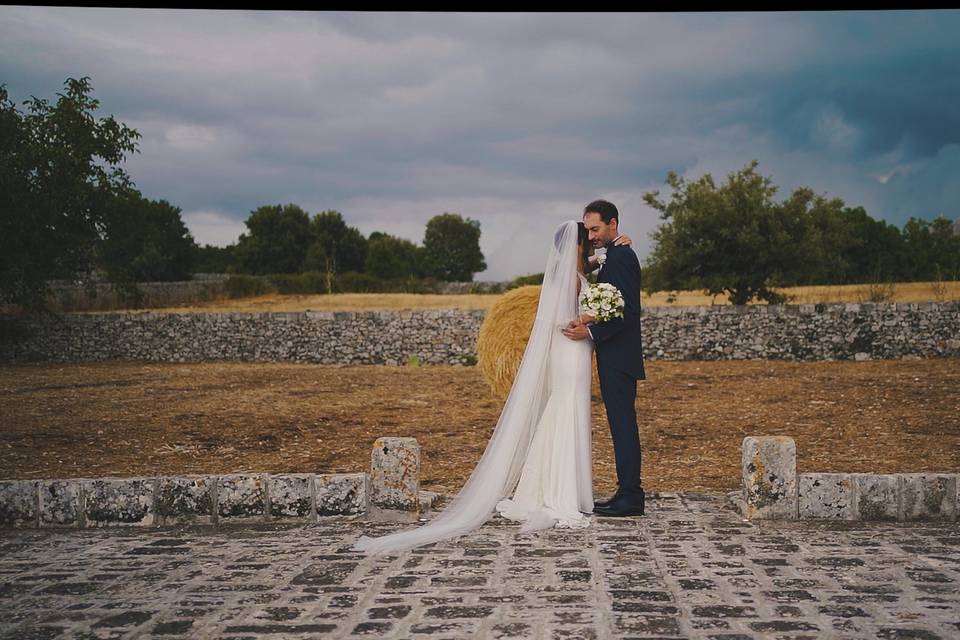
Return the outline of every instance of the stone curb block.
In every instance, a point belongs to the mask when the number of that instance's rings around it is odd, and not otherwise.
[[[926,520],[931,519],[952,520],[956,519],[958,509],[957,490],[958,476],[954,474],[938,473],[905,473],[899,475],[900,505],[897,516],[901,520]]]
[[[284,475],[267,475],[267,493],[269,500],[269,514],[273,518],[312,519],[316,517],[316,511],[312,474],[288,474]]]
[[[230,520],[237,523],[262,521],[267,511],[266,483],[263,474],[230,474],[219,476],[216,495],[216,510],[218,521]]]
[[[855,484],[850,474],[834,473],[810,473],[798,475],[798,514],[800,519],[820,519],[853,520],[856,514],[855,491]]]
[[[192,475],[194,476],[166,476],[158,478],[155,508],[158,525],[189,524],[215,524],[214,508],[216,476]]]
[[[82,526],[81,485],[81,480],[41,480],[39,486],[38,508],[41,527],[75,527]]]
[[[897,474],[853,474],[856,496],[856,515],[854,519],[868,521],[897,521],[900,508],[900,482]]]
[[[39,480],[20,480],[18,481],[0,481],[0,527],[39,527],[39,510],[38,506],[39,494]]]
[[[344,474],[330,474],[316,477],[314,483],[316,499],[316,509],[318,516],[326,516],[343,514],[348,515],[358,514],[366,510],[370,493],[369,487],[370,481],[369,475],[365,473],[346,473]]]
[[[154,524],[155,510],[154,502],[156,478],[144,478],[106,478],[80,481],[83,500],[83,518],[84,526],[91,527],[114,526],[150,526]]]
[[[182,524],[209,525],[260,522],[313,522],[320,516],[356,516],[367,512],[369,501],[369,475],[365,473],[339,474],[295,474],[239,473],[235,474],[108,478],[87,478],[24,480],[0,480],[0,528],[73,528],[123,526],[155,527]],[[423,492],[427,510],[434,501],[428,492]]]

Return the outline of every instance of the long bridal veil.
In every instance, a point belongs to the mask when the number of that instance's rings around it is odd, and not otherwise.
[[[566,221],[556,230],[547,261],[535,321],[518,370],[494,431],[481,458],[463,487],[448,505],[430,521],[421,526],[375,538],[363,535],[355,542],[353,549],[376,553],[390,553],[461,535],[480,527],[493,513],[498,502],[512,493],[516,486],[537,424],[547,400],[549,362],[551,340],[566,340],[559,329],[577,316],[577,259],[578,225],[577,221]]]

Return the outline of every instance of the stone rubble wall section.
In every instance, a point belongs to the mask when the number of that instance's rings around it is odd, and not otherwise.
[[[96,361],[119,359],[179,362],[198,361],[277,361],[328,364],[406,364],[413,355],[426,364],[462,364],[466,356],[475,356],[475,340],[484,316],[484,311],[431,310],[390,312],[312,312],[181,314],[107,314],[67,315],[60,318],[28,321],[29,326],[37,331],[30,337],[14,340],[0,340],[0,358],[8,360],[43,360],[65,362]]]
[[[863,473],[796,473],[796,446],[792,438],[781,436],[747,436],[742,443],[742,490],[730,495],[741,514],[748,520],[777,520],[790,519],[813,520],[881,521],[956,520],[960,509],[960,474],[947,472],[922,472],[885,474]]]
[[[0,527],[81,528],[89,527],[134,526],[148,527],[187,524],[213,525],[256,522],[315,521],[324,516],[350,516],[364,514],[367,510],[369,497],[369,473],[328,474],[290,474],[238,473],[236,474],[108,478],[0,480]]]
[[[960,301],[945,302],[873,304],[728,305],[689,307],[654,307],[645,309],[642,319],[645,356],[669,360],[781,359],[788,360],[894,359],[912,357],[960,357]]]
[[[229,360],[242,361],[277,361],[329,364],[406,364],[414,357],[422,364],[470,364],[475,361],[477,336],[486,312],[482,310],[407,310],[403,311],[170,314],[149,313],[74,314],[51,319],[25,321],[34,335],[0,335],[0,360],[77,362],[122,359],[180,362]],[[752,359],[811,360],[857,360],[940,357],[960,357],[960,301],[929,303],[667,307],[645,307],[642,319],[645,357],[654,360],[729,360]],[[9,320],[0,317],[0,334]]]

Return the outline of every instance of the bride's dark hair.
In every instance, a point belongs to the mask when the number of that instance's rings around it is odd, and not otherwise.
[[[586,273],[589,271],[589,260],[591,247],[588,232],[583,222],[578,222],[578,244],[582,249],[582,260],[583,272]]]

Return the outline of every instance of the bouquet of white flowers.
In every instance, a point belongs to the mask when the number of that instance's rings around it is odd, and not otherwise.
[[[604,322],[614,318],[623,317],[624,301],[622,294],[615,286],[609,283],[596,283],[589,286],[582,303],[584,313],[593,316],[597,322]]]

